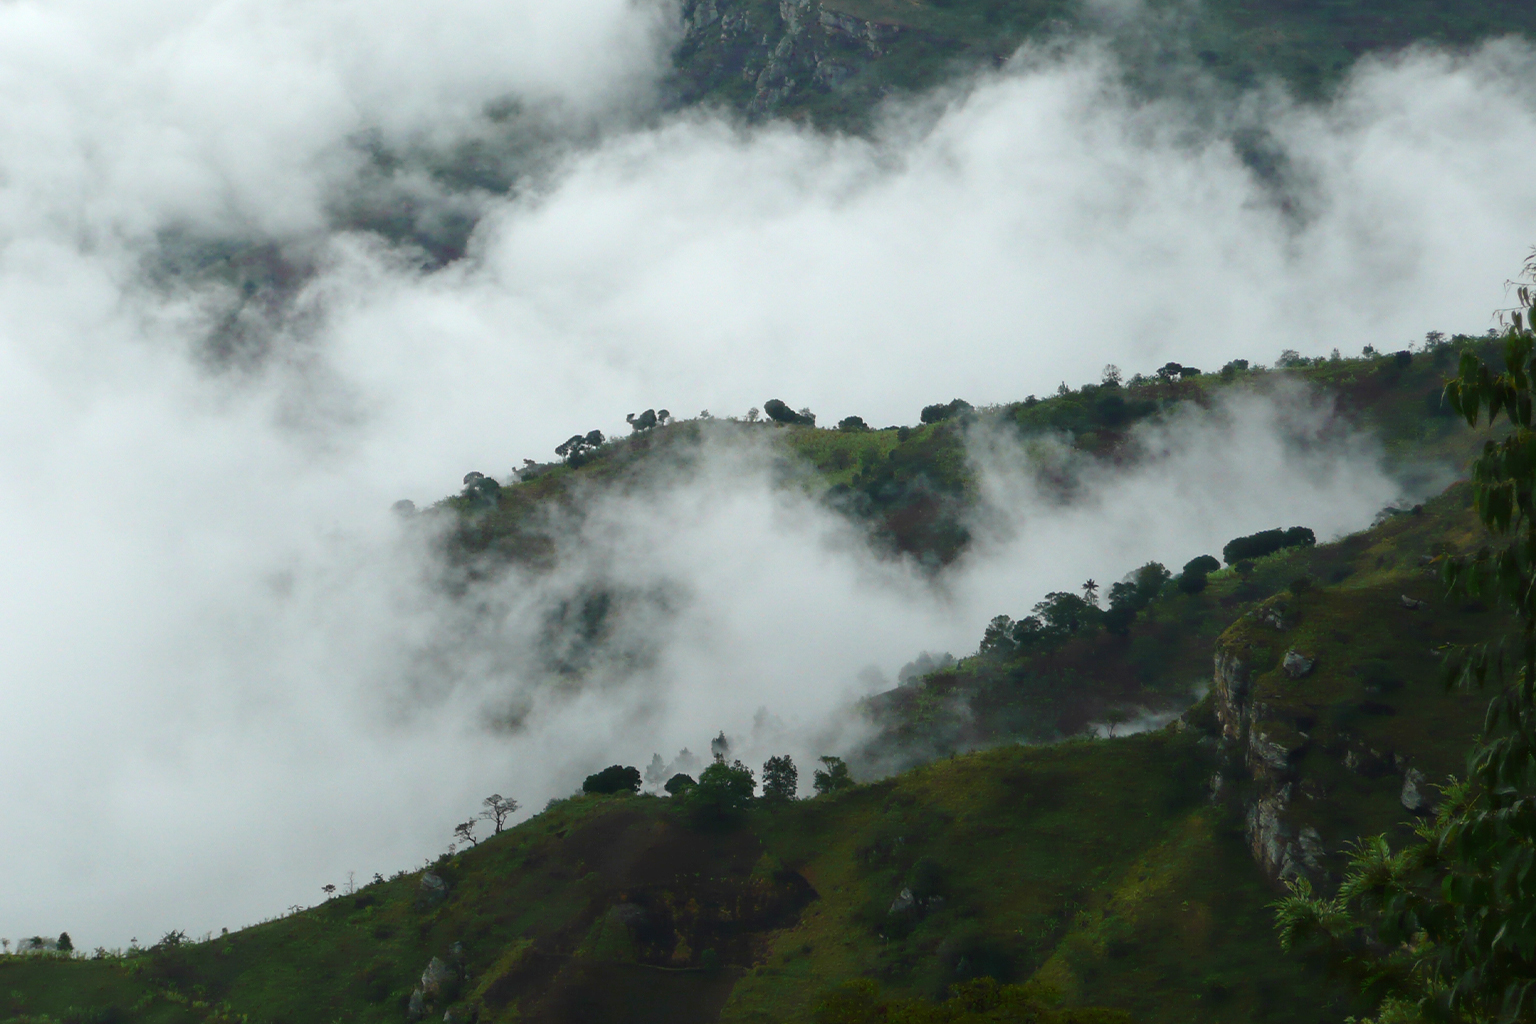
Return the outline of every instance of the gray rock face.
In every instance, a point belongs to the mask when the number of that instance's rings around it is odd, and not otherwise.
[[[1282,664],[1282,668],[1286,675],[1293,679],[1298,679],[1310,673],[1315,665],[1315,659],[1308,658],[1293,647],[1286,652]]]
[[[408,1021],[420,1021],[425,1015],[425,1001],[422,989],[418,987],[411,994],[408,1004],[406,1016]]]
[[[894,916],[909,913],[916,909],[917,902],[910,888],[904,887],[892,903],[888,911],[889,915]]]
[[[1298,834],[1287,819],[1292,789],[1289,783],[1259,799],[1250,807],[1246,816],[1245,829],[1253,855],[1268,875],[1280,879],[1303,878],[1316,883],[1323,876],[1322,859],[1325,852],[1318,832],[1310,826],[1303,827]]]
[[[1234,655],[1218,649],[1215,655],[1214,682],[1214,697],[1216,713],[1222,727],[1222,734],[1225,739],[1235,741],[1241,739],[1247,723],[1249,683],[1249,673],[1246,664]]]
[[[1426,812],[1431,809],[1431,801],[1424,791],[1425,776],[1418,769],[1409,768],[1405,773],[1400,798],[1400,802],[1405,809],[1415,813]]]

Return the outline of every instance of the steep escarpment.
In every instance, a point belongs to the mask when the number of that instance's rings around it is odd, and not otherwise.
[[[1347,542],[1354,556],[1336,570],[1339,581],[1314,583],[1301,569],[1293,586],[1252,606],[1216,641],[1211,694],[1185,721],[1205,727],[1225,762],[1211,780],[1213,799],[1232,805],[1256,861],[1272,879],[1304,878],[1324,886],[1341,874],[1345,848],[1361,836],[1385,833],[1406,840],[1412,818],[1432,811],[1436,784],[1461,771],[1465,754],[1482,724],[1485,695],[1446,691],[1441,666],[1447,645],[1478,642],[1496,636],[1509,625],[1505,616],[1476,602],[1446,599],[1439,575],[1443,559],[1472,540],[1463,486],[1428,504]]]

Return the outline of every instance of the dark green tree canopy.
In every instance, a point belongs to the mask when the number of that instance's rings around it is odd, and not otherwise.
[[[763,413],[775,422],[784,425],[798,425],[815,426],[815,417],[806,410],[797,413],[781,400],[774,397],[763,404]]]
[[[1316,542],[1315,533],[1309,528],[1298,526],[1287,529],[1272,529],[1233,539],[1223,547],[1223,559],[1229,566],[1239,561],[1260,558],[1289,547],[1300,546],[1313,546]]]
[[[813,786],[819,795],[832,794],[852,787],[854,783],[848,768],[841,758],[833,756],[823,756],[818,758],[824,767],[815,771],[813,775]]]
[[[926,406],[921,410],[920,419],[924,424],[940,422],[960,416],[973,411],[973,407],[966,401],[956,398],[947,403],[942,403]]]
[[[582,785],[583,792],[589,794],[611,794],[625,792],[638,793],[641,787],[642,779],[640,771],[636,768],[629,766],[613,765],[587,777]]]

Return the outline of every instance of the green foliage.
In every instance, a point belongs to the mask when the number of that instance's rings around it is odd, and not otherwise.
[[[587,777],[582,784],[583,793],[592,794],[638,793],[642,783],[641,773],[637,768],[630,766],[613,765]]]
[[[848,766],[841,758],[833,756],[823,756],[819,759],[824,767],[813,772],[813,786],[818,795],[829,795],[851,788],[854,784]]]
[[[763,797],[764,801],[781,803],[795,800],[798,788],[798,769],[789,755],[772,756],[764,763],[762,775]]]
[[[1299,884],[1276,908],[1282,941],[1288,946],[1310,943],[1351,969],[1384,998],[1383,1018],[1526,1022],[1536,1017],[1536,502],[1536,435],[1532,419],[1532,379],[1536,372],[1536,337],[1527,327],[1535,310],[1530,288],[1520,288],[1521,310],[1505,338],[1504,372],[1495,374],[1473,351],[1463,352],[1458,376],[1445,386],[1446,402],[1471,425],[1506,418],[1510,428],[1501,439],[1488,441],[1472,468],[1473,506],[1489,532],[1507,538],[1500,547],[1485,545],[1470,558],[1450,560],[1446,577],[1453,593],[1499,599],[1515,611],[1520,629],[1509,642],[1458,649],[1447,659],[1452,678],[1464,688],[1496,687],[1482,733],[1468,760],[1470,780],[1445,787],[1435,817],[1417,828],[1417,841],[1394,853],[1384,836],[1359,844],[1337,898],[1321,899]]]

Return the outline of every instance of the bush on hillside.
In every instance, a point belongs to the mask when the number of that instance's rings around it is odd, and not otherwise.
[[[764,403],[763,411],[772,421],[784,425],[796,425],[815,426],[815,416],[807,409],[796,412],[780,399],[774,398]]]
[[[860,416],[854,415],[846,417],[839,421],[837,427],[839,431],[846,432],[865,432],[871,430],[866,422]]]
[[[636,767],[613,765],[589,776],[583,782],[583,792],[589,794],[611,794],[624,792],[637,793],[641,787],[642,779],[640,771]]]

